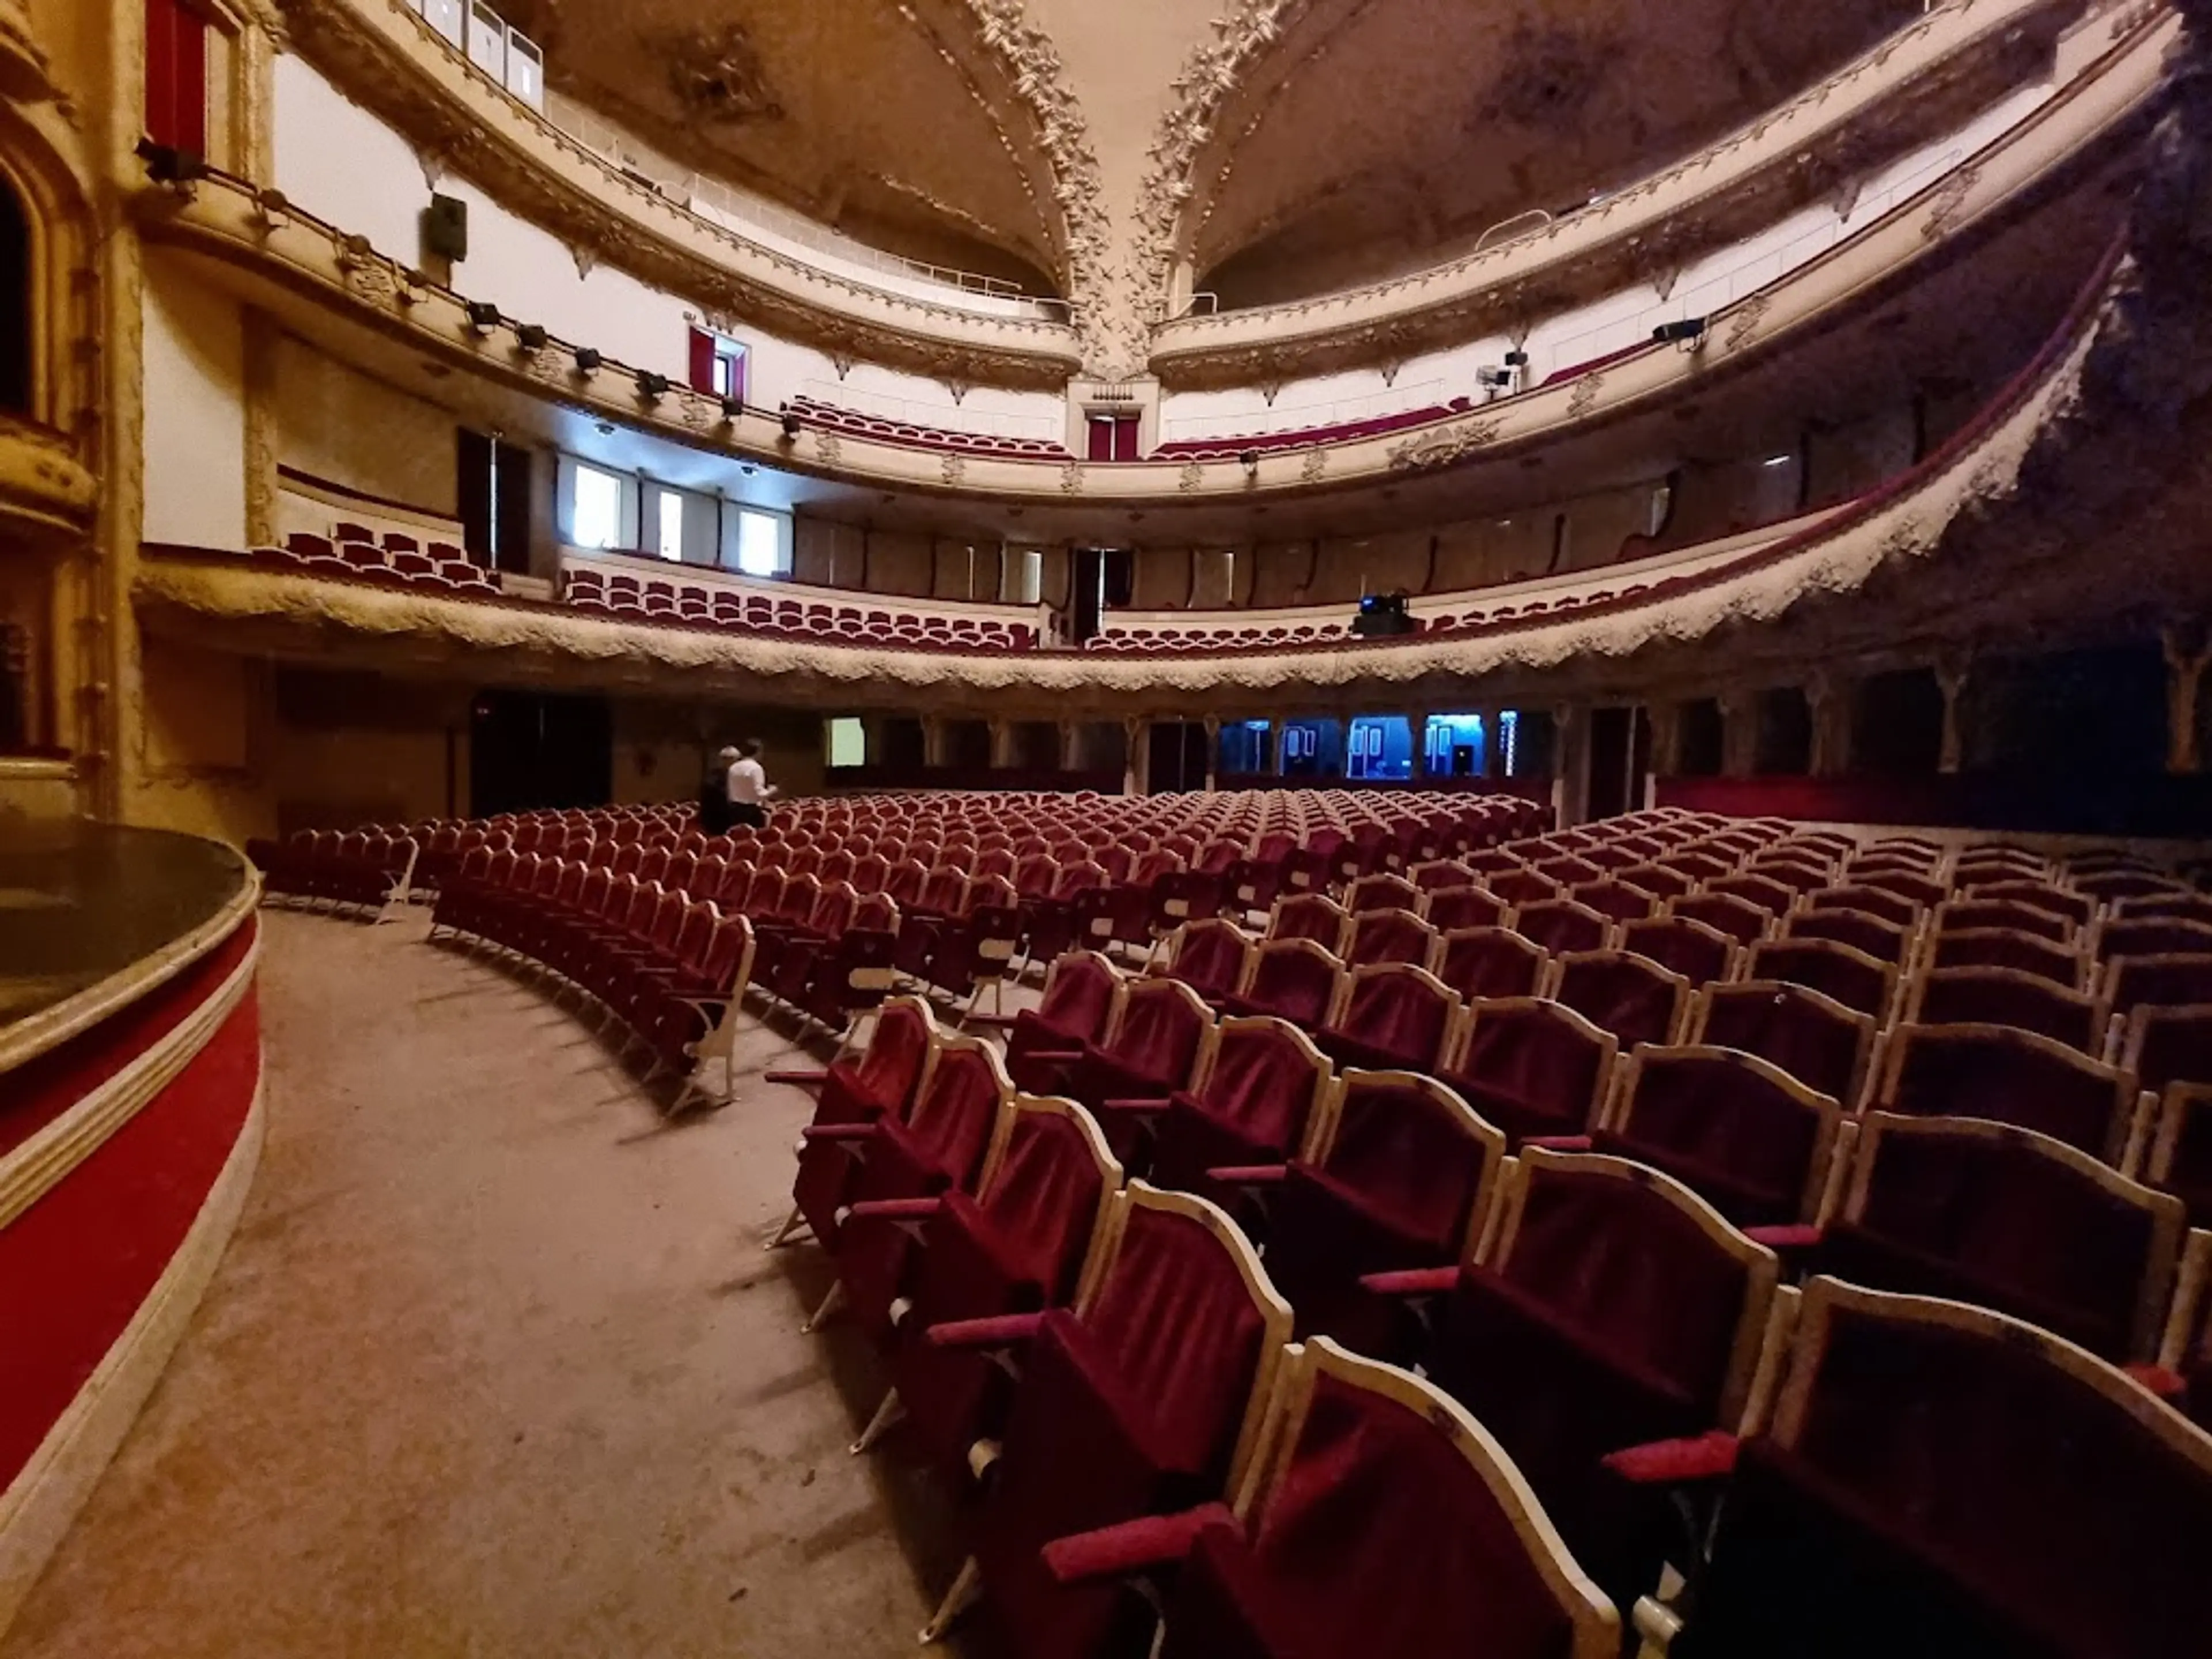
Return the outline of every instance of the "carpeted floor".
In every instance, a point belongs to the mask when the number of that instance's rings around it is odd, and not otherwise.
[[[864,1659],[915,1651],[915,1633],[957,1564],[957,1523],[947,1497],[889,1448],[860,1460],[844,1450],[884,1386],[872,1356],[849,1329],[807,1338],[798,1327],[829,1279],[811,1246],[762,1250],[787,1208],[793,1143],[812,1097],[761,1079],[773,1066],[815,1063],[757,1021],[743,1044],[737,1103],[671,1126],[585,1025],[500,970],[423,939],[425,919],[380,927],[270,911],[262,981],[268,1065],[268,1144],[242,1224],[166,1377],[3,1644],[0,1659],[251,1659],[480,1656]]]

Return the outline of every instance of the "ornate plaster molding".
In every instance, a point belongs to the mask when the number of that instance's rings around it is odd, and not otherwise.
[[[84,462],[78,446],[62,433],[0,415],[0,523],[37,538],[80,538],[88,531],[97,510],[99,497],[96,477]]]
[[[294,46],[342,88],[409,139],[429,165],[464,174],[572,248],[580,262],[607,263],[715,311],[829,352],[975,384],[1059,389],[1080,366],[1083,356],[1075,331],[1063,324],[989,314],[891,292],[794,258],[693,213],[611,163],[510,97],[458,59],[404,0],[281,0]]]

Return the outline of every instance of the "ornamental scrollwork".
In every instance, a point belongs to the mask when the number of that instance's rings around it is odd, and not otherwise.
[[[1436,432],[1407,441],[1389,451],[1389,465],[1395,471],[1448,465],[1492,445],[1504,424],[1501,417],[1481,417],[1452,424]]]

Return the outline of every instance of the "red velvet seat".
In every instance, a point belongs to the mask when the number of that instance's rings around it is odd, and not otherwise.
[[[2212,1005],[2179,1006],[2144,1005],[2136,1008],[2129,1018],[2121,1050],[2121,1066],[2136,1077],[2141,1088],[2161,1096],[2174,1084],[2212,1085]]]
[[[1333,954],[1340,956],[1349,923],[1348,913],[1323,894],[1308,893],[1279,899],[1273,908],[1264,939],[1267,943],[1281,939],[1311,939]]]
[[[1503,926],[1510,917],[1510,905],[1482,886],[1471,884],[1435,890],[1429,893],[1425,919],[1442,934],[1471,927]]]
[[[1116,1196],[1077,1309],[1048,1310],[1006,1328],[1003,1322],[933,1327],[930,1340],[944,1347],[1019,1347],[1022,1378],[975,1531],[975,1556],[930,1627],[937,1632],[979,1592],[1009,1654],[1037,1659],[1090,1659],[1104,1652],[1116,1620],[1117,1596],[1107,1587],[1060,1585],[1042,1555],[1054,1540],[1147,1515],[1171,1513],[1218,1497],[1240,1477],[1252,1454],[1291,1319],[1248,1246],[1220,1212],[1194,1199],[1155,1192],[1139,1182]]]
[[[1480,926],[1455,931],[1443,936],[1434,972],[1454,992],[1468,1000],[1533,996],[1542,989],[1550,959],[1544,948],[1517,933],[1504,927]]]
[[[1627,1057],[1615,1104],[1594,1140],[1596,1150],[1662,1170],[1690,1188],[1739,1229],[1812,1222],[1817,1216],[1844,1116],[1838,1105],[1766,1061],[1735,1049],[1693,1046],[1640,1048]]]
[[[1613,1037],[1571,1009],[1545,1000],[1522,998],[1488,1000],[1473,1005],[1465,1041],[1443,1079],[1484,1119],[1504,1129],[1513,1149],[1529,1138],[1581,1134],[1594,1127],[1610,1087],[1618,1042]]]
[[[1710,926],[1685,916],[1669,915],[1624,923],[1620,937],[1621,946],[1683,976],[1694,987],[1728,978],[1733,969],[1739,948],[1735,940]]]
[[[1235,1017],[1223,1022],[1209,1060],[1190,1090],[1176,1091],[1163,1106],[1150,1109],[1149,1178],[1157,1185],[1207,1196],[1237,1215],[1238,1188],[1208,1178],[1212,1167],[1282,1164],[1306,1145],[1334,1087],[1328,1060],[1297,1028],[1274,1018]]]
[[[1723,893],[1700,893],[1667,901],[1666,914],[1702,922],[1743,945],[1752,945],[1766,937],[1773,928],[1776,914],[1744,898]]]
[[[1877,1111],[1862,1122],[1843,1212],[1823,1232],[1814,1257],[1817,1270],[1875,1288],[1967,1301],[2029,1320],[2116,1363],[2153,1358],[2185,1224],[2182,1202],[2127,1180],[2085,1155],[2041,1135],[1980,1120],[1902,1117]]]
[[[2117,1016],[2130,1017],[2138,1007],[2148,1005],[2172,1006],[2212,1004],[2212,954],[2116,957],[2106,964],[2102,994]]]
[[[1620,1160],[1530,1149],[1522,1153],[1488,1254],[1480,1265],[1461,1267],[1451,1283],[1426,1369],[1433,1379],[1489,1429],[1521,1468],[1579,1562],[1617,1601],[1630,1600],[1656,1581],[1657,1565],[1671,1542],[1671,1515],[1663,1492],[1631,1488],[1604,1468],[1602,1460],[1633,1447],[1737,1429],[1779,1272],[1774,1255],[1729,1227],[1711,1209],[1670,1177]]]
[[[1905,1012],[1906,1023],[1918,1024],[1987,1024],[2010,1026],[2044,1036],[2087,1054],[2100,1054],[2106,1040],[2110,1012],[2101,1001],[2034,975],[2004,968],[1953,968],[1927,969],[1915,978]]]
[[[1401,963],[1382,963],[1353,971],[1328,1024],[1315,1034],[1317,1045],[1340,1066],[1377,1070],[1434,1071],[1448,1052],[1463,1004],[1450,989],[1420,968]]]
[[[2212,1443],[2168,1413],[2145,1411],[2134,1383],[2039,1331],[1992,1313],[1872,1292],[1821,1279],[1808,1287],[1796,1345],[1792,1403],[1766,1432],[1742,1447],[1690,1620],[1671,1650],[1683,1659],[1839,1659],[1876,1652],[1899,1659],[2137,1659],[2203,1650],[2202,1538],[2212,1534]]]
[[[1422,967],[1432,967],[1432,954],[1438,943],[1436,932],[1409,908],[1385,907],[1353,916],[1342,952],[1347,967],[1355,969],[1388,962],[1406,963]]]
[[[1305,1030],[1319,1030],[1342,992],[1347,975],[1341,962],[1322,945],[1309,939],[1266,941],[1256,947],[1244,985],[1220,1004],[1224,1012],[1236,1015],[1267,1015],[1281,1018]]]
[[[955,1477],[965,1475],[969,1448],[979,1439],[1002,1431],[1012,1380],[984,1350],[933,1344],[927,1334],[935,1326],[1041,1311],[1073,1302],[1081,1268],[1121,1176],[1093,1121],[1073,1103],[1018,1097],[988,1155],[976,1194],[949,1191],[915,1219],[921,1247],[905,1281],[905,1301],[890,1306],[894,1326],[893,1388],[857,1450],[903,1415],[933,1463]]]
[[[1871,1103],[1875,1109],[1907,1115],[1981,1118],[2036,1130],[2119,1168],[2129,1167],[2134,1138],[2142,1129],[2135,1079],[2045,1036],[2002,1025],[1903,1025],[1891,1033],[1881,1076]]]
[[[1851,946],[1881,961],[1902,967],[1906,962],[1917,935],[1913,929],[1869,911],[1839,907],[1798,911],[1784,921],[1785,939],[1825,939]]]
[[[1602,950],[1610,941],[1613,925],[1609,919],[1596,910],[1561,897],[1529,902],[1516,907],[1512,925],[1514,929],[1554,956],[1565,952]]]
[[[1297,1310],[1296,1335],[1327,1334],[1355,1350],[1384,1360],[1399,1357],[1394,1305],[1363,1290],[1363,1275],[1454,1265],[1472,1253],[1505,1158],[1504,1133],[1480,1118],[1455,1092],[1433,1079],[1407,1073],[1348,1072],[1314,1143],[1285,1165],[1246,1170],[1241,1179],[1263,1182],[1272,1194],[1267,1226],[1267,1257],[1271,1279]],[[1239,1178],[1218,1170],[1209,1172],[1217,1182]]]
[[[854,1165],[842,1186],[834,1237],[816,1236],[831,1250],[838,1274],[836,1286],[809,1326],[842,1304],[849,1304],[865,1332],[879,1343],[890,1334],[892,1304],[899,1294],[914,1240],[900,1222],[912,1201],[976,1188],[987,1147],[1014,1093],[996,1050],[979,1038],[942,1035],[911,1107],[902,1116],[885,1115],[840,1141]]]
[[[1216,1504],[1054,1540],[1045,1561],[1060,1583],[1109,1583],[1174,1572],[1164,1605],[1161,1659],[1292,1659],[1356,1654],[1365,1659],[1429,1659],[1478,1653],[1486,1659],[1601,1659],[1619,1650],[1617,1614],[1559,1544],[1533,1495],[1491,1435],[1448,1397],[1413,1376],[1350,1356],[1324,1338],[1308,1344],[1291,1363],[1262,1438],[1281,1450],[1233,1508]]]
[[[1753,945],[1744,969],[1748,979],[1787,981],[1820,992],[1846,1006],[1882,1022],[1889,1016],[1896,976],[1895,967],[1855,948],[1827,939],[1765,939]]]
[[[1574,1010],[1613,1036],[1624,1051],[1642,1043],[1668,1043],[1678,1040],[1689,1014],[1690,987],[1686,979],[1626,950],[1602,950],[1560,955],[1553,963],[1550,994],[1554,1000]]]
[[[1171,937],[1164,973],[1194,988],[1206,1002],[1218,1005],[1237,991],[1253,951],[1246,935],[1231,922],[1218,918],[1187,922]]]
[[[1948,931],[1935,935],[1929,946],[1928,963],[1934,967],[2005,967],[2035,975],[2071,989],[2081,988],[2092,965],[2085,952],[2035,934],[1994,927]]]
[[[1018,1085],[1029,1089],[1032,1081],[1052,1084],[1057,1076],[1049,1063],[1032,1061],[1031,1056],[1044,1054],[1071,1054],[1079,1053],[1084,1044],[1103,1035],[1123,975],[1108,960],[1094,952],[1077,951],[1065,954],[1053,962],[1037,1007],[1019,1012],[1008,1024],[1006,1059],[1010,1073]]]
[[[1065,1094],[1099,1113],[1116,1156],[1127,1162],[1133,1142],[1128,1121],[1110,1110],[1109,1103],[1119,1101],[1164,1101],[1188,1085],[1209,1050],[1215,1034],[1211,1012],[1191,988],[1170,979],[1124,981],[1102,1038],[1085,1042],[1080,1051],[1052,1057],[1034,1052],[1024,1058],[1025,1073],[1039,1085],[1031,1091]]]
[[[1855,1106],[1876,1031],[1874,1019],[1808,988],[1778,981],[1749,980],[1708,986],[1700,993],[1689,1030],[1688,1041],[1743,1050],[1773,1064],[1811,1089]]]
[[[780,1080],[820,1083],[822,1090],[810,1127],[866,1125],[885,1116],[902,1116],[909,1107],[941,1035],[927,1005],[917,997],[896,997],[884,1004],[866,1049],[855,1059],[840,1060],[821,1074],[779,1074]],[[833,1217],[842,1192],[848,1162],[828,1142],[819,1152],[803,1139],[799,1148],[799,1170],[794,1186],[794,1209],[776,1237],[779,1243],[804,1219],[811,1224],[816,1216]]]
[[[2035,935],[2061,945],[2072,943],[2076,926],[2071,918],[2023,899],[1986,896],[1985,893],[1948,902],[1937,907],[1932,925],[1936,933],[1996,929]]]

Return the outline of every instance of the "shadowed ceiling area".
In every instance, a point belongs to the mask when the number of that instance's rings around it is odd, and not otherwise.
[[[1473,250],[1488,228],[1536,209],[1559,213],[1654,171],[1757,118],[1922,15],[1921,0],[1841,0],[1825,7],[1777,5],[1770,0],[1679,0],[1662,7],[1630,0],[1341,0],[1308,9],[1226,100],[1194,178],[1183,232],[1199,279],[1227,307],[1279,302],[1425,267]]]
[[[1030,292],[1058,292],[1065,258],[1049,175],[1021,97],[978,39],[969,7],[953,0],[502,0],[506,16],[544,46],[552,89],[617,122],[645,143],[696,171],[759,191],[872,246],[907,257],[1018,282]]]

